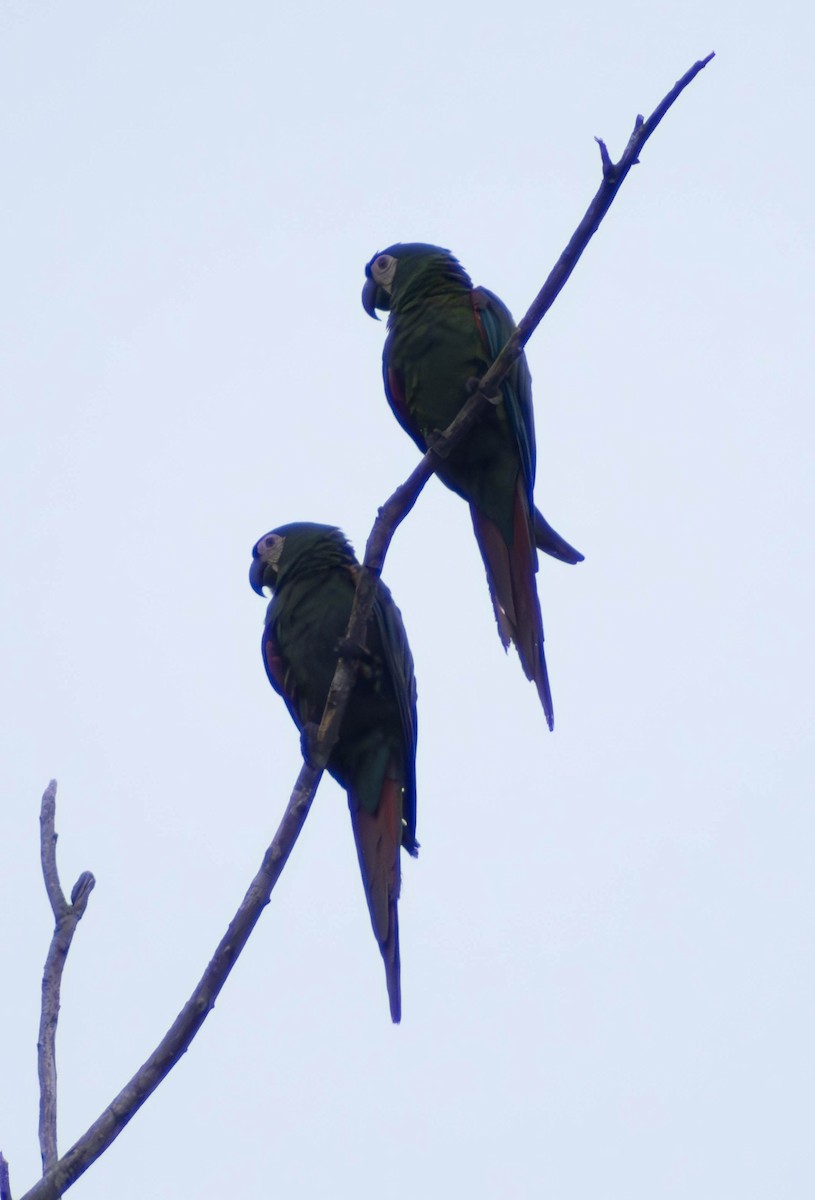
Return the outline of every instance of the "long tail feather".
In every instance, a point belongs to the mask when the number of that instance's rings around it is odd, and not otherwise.
[[[471,504],[471,515],[475,533],[484,563],[500,637],[505,648],[510,640],[515,643],[526,677],[535,682],[550,731],[554,726],[553,706],[544,651],[544,636],[535,580],[537,565],[527,502],[520,480],[515,497],[513,545],[508,546],[496,524]]]
[[[535,540],[537,547],[545,553],[559,560],[572,565],[583,561],[585,556],[573,547],[560,535],[552,528],[537,508],[534,511],[534,522]]]
[[[401,1018],[400,964],[397,905],[400,889],[400,849],[402,833],[402,782],[397,778],[392,759],[384,778],[376,813],[372,814],[355,801],[353,794],[349,792],[349,806],[361,873],[372,924],[384,963],[392,1020],[397,1024]]]

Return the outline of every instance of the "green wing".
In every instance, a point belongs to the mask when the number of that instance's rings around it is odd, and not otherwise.
[[[501,388],[509,420],[518,448],[531,511],[535,511],[532,496],[536,470],[536,450],[531,378],[525,355],[522,354],[503,382]],[[509,310],[500,298],[486,288],[474,288],[474,306],[491,361],[495,360],[515,329],[515,323]]]

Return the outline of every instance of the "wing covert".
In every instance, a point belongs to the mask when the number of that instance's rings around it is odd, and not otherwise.
[[[531,511],[534,507],[532,497],[536,468],[536,451],[531,378],[525,355],[522,354],[501,385],[508,416],[520,453]],[[494,361],[516,328],[511,313],[499,297],[484,287],[473,289],[474,308],[491,361]]]

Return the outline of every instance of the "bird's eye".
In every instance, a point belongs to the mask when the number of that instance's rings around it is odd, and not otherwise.
[[[397,260],[394,256],[387,254],[381,254],[375,258],[371,266],[371,274],[375,282],[389,292],[392,283],[397,264]]]
[[[276,567],[282,554],[285,540],[284,536],[271,531],[259,540],[255,548],[255,557],[259,558],[269,567]]]

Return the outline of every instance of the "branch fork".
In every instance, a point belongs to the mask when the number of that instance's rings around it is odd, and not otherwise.
[[[57,1078],[55,1046],[63,968],[78,924],[85,912],[90,894],[96,882],[91,872],[83,872],[72,889],[70,902],[66,901],[60,882],[56,860],[55,808],[57,785],[52,779],[42,797],[40,820],[41,833],[40,840],[42,869],[46,890],[55,921],[55,927],[43,972],[41,1016],[37,1047],[40,1094],[39,1139],[44,1174],[57,1163]]]

